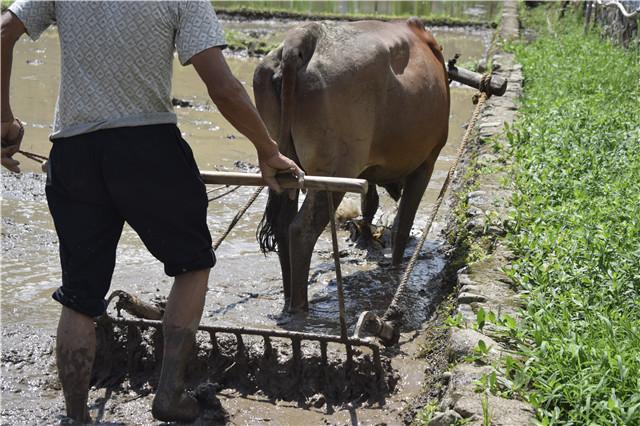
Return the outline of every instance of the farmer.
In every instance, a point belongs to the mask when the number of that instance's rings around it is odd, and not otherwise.
[[[9,93],[13,46],[25,31],[35,41],[50,24],[57,24],[61,47],[61,82],[54,123],[46,189],[47,199],[59,239],[63,283],[52,296],[63,305],[57,332],[56,360],[69,418],[79,422],[90,421],[87,408],[88,391],[96,344],[94,320],[105,312],[105,299],[114,269],[116,248],[125,221],[135,229],[150,252],[164,264],[166,274],[175,278],[164,313],[164,355],[161,374],[152,409],[155,418],[165,421],[193,421],[199,414],[198,403],[184,388],[185,363],[193,348],[195,332],[202,314],[210,269],[216,261],[206,221],[208,199],[189,145],[182,139],[170,98],[174,49],[182,65],[193,65],[223,116],[255,145],[262,174],[271,189],[280,190],[274,176],[279,171],[289,171],[301,177],[303,172],[279,151],[241,83],[231,74],[221,51],[225,43],[223,32],[209,1],[144,2],[64,2],[19,0],[11,5],[1,18],[1,106],[2,166],[19,173],[19,164],[14,158],[25,130],[12,113]]]

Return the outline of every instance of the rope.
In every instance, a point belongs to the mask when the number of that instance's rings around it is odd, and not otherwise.
[[[207,190],[207,194],[213,193],[226,188],[229,188],[230,185],[223,185]]]
[[[211,202],[219,199],[237,190],[242,186],[238,185],[228,191],[223,193],[219,195],[208,199],[208,202]],[[213,192],[221,188],[214,188],[213,190],[206,192],[208,193]]]
[[[261,186],[256,189],[254,193],[241,209],[234,217],[229,225],[223,235],[219,237],[213,245],[214,252],[221,244],[233,229],[240,219],[248,209],[258,197],[261,192],[265,187]]]
[[[479,99],[481,94],[486,94],[487,98],[491,97],[491,92],[490,87],[491,79],[492,77],[490,73],[485,73],[482,77],[479,86],[479,91],[474,94],[472,98],[473,105],[477,105],[479,103]]]
[[[48,161],[48,157],[26,151],[22,150],[20,150],[16,151],[29,159],[30,159],[36,162],[41,163]]]
[[[402,277],[393,299],[384,314],[383,319],[387,321],[399,322],[403,314],[403,307],[410,306],[412,301],[407,298],[413,297],[407,293],[406,287],[412,272],[418,259],[419,254],[422,249],[431,228],[432,223],[436,216],[443,200],[448,187],[453,178],[454,173],[464,152],[474,130],[481,110],[488,97],[488,83],[492,77],[488,74],[483,77],[481,85],[486,91],[480,92],[476,106],[467,127],[460,146],[458,149],[455,161],[449,171],[423,230],[423,234],[416,247]]]

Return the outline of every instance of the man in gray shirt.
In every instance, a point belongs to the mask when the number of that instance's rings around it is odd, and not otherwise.
[[[125,221],[134,228],[152,254],[164,263],[166,274],[175,277],[163,319],[165,341],[162,372],[152,409],[155,418],[166,421],[193,421],[199,414],[198,402],[184,390],[185,361],[193,349],[195,332],[202,314],[210,269],[216,263],[206,222],[207,197],[190,148],[180,135],[170,100],[172,65],[175,50],[182,65],[192,64],[208,89],[209,95],[224,116],[255,145],[262,174],[272,189],[280,191],[274,174],[283,169],[302,177],[303,173],[294,163],[280,153],[242,85],[231,73],[220,50],[226,41],[210,2],[198,1],[148,2],[63,2],[18,0],[2,16],[1,37],[2,165],[18,173],[20,164],[12,157],[18,151],[24,130],[11,111],[9,93],[12,53],[15,42],[26,32],[34,41],[50,24],[57,24],[61,44],[62,76],[53,129],[46,193],[60,243],[62,285],[52,297],[63,305],[57,333],[56,358],[69,418],[79,422],[88,422],[87,397],[95,349],[94,317],[102,316],[115,262],[115,250]]]

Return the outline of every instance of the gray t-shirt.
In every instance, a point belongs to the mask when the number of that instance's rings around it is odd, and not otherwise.
[[[181,63],[186,66],[194,55],[208,48],[225,45],[224,34],[210,3],[205,1],[41,1],[18,0],[8,8],[25,24],[28,35],[35,41],[50,24],[57,24],[61,47],[61,80],[51,140],[91,132],[99,129],[178,122],[170,99],[173,54],[176,49]]]

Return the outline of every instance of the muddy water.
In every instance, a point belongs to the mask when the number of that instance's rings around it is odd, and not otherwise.
[[[328,232],[321,237],[312,260],[310,289],[310,311],[304,322],[294,321],[280,314],[283,308],[279,267],[276,255],[264,256],[259,253],[254,234],[267,197],[263,194],[218,250],[218,263],[211,276],[203,321],[209,323],[291,328],[334,333],[338,332],[336,291]],[[25,159],[21,163],[26,174],[14,176],[2,170],[2,258],[1,315],[4,331],[25,325],[49,335],[55,328],[59,307],[49,296],[60,283],[57,241],[44,196],[44,177],[36,165]],[[15,50],[12,84],[12,104],[14,111],[25,123],[26,133],[22,149],[46,155],[50,148],[49,135],[59,77],[59,51],[56,30],[47,30],[37,43],[22,38]],[[191,67],[180,67],[176,60],[174,71],[173,96],[193,102],[194,108],[177,108],[180,128],[191,145],[201,169],[237,170],[236,161],[255,164],[255,154],[250,143],[227,123],[208,98],[204,87]],[[341,248],[347,252],[342,259],[349,323],[352,327],[358,313],[364,310],[384,310],[394,291],[401,271],[389,269],[389,248],[371,257],[347,243],[348,232],[340,231]],[[118,249],[118,263],[114,274],[112,289],[124,289],[147,299],[168,294],[171,282],[162,272],[162,265],[149,254],[133,231],[126,227]],[[417,216],[413,234],[418,235],[452,161],[463,131],[463,125],[472,112],[471,90],[453,86],[450,138],[441,155]],[[414,325],[418,326],[425,318],[432,295],[440,284],[434,280],[444,265],[437,223],[410,284],[416,295]],[[464,61],[479,60],[487,43],[488,33],[462,29],[451,30],[438,28],[434,32],[445,50],[445,57],[461,52]],[[221,233],[252,191],[248,187],[210,204],[208,222],[214,241]],[[276,39],[296,23],[270,22],[226,22],[227,27],[246,31],[258,29]],[[230,67],[251,93],[252,73],[258,59],[228,56]],[[382,208],[376,219],[380,224],[390,223],[393,215],[394,202],[381,191]],[[2,385],[4,402],[15,407],[24,407],[25,401],[20,394],[7,394]]]

